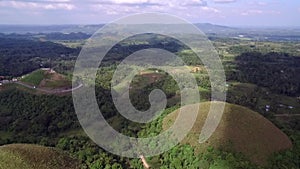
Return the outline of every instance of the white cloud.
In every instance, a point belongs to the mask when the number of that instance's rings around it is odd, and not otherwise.
[[[246,4],[252,5],[250,6],[255,6],[259,7],[268,5],[268,3],[267,2],[259,1],[250,1]]]
[[[210,7],[205,6],[200,8],[204,11],[216,13],[220,13],[220,11],[218,9]]]
[[[55,9],[53,10],[57,9],[60,9],[71,10],[75,8],[75,6],[71,4],[60,3],[58,4],[47,4],[43,6],[43,8],[48,9]]]
[[[42,3],[38,2],[34,2],[26,1],[28,2],[22,1],[0,1],[0,6],[3,7],[9,7],[19,9],[38,9],[55,10],[59,9],[64,10],[70,10],[75,9],[75,5],[74,4],[66,3],[62,3],[55,0],[52,0],[53,2],[54,3],[50,3],[51,0],[47,0],[47,3],[45,3],[45,1]]]
[[[215,4],[216,3],[232,3],[238,1],[236,0],[213,0]]]
[[[167,1],[159,0],[90,0],[87,2],[103,4],[107,4],[126,5],[132,5],[151,6],[166,6],[171,7],[188,6],[206,6],[207,4],[208,3],[204,0],[165,0]]]
[[[245,16],[254,15],[258,15],[262,14],[269,15],[280,15],[281,13],[281,11],[277,10],[263,10],[253,9],[251,10],[247,10],[242,12],[241,15]]]
[[[110,0],[110,2],[118,4],[122,4],[126,3],[131,4],[146,3],[151,2],[148,0]]]
[[[47,2],[53,2],[62,3],[71,2],[71,0],[44,0]]]
[[[252,10],[247,10],[241,13],[241,15],[245,16],[252,15],[262,14],[264,12],[261,10],[254,9]]]

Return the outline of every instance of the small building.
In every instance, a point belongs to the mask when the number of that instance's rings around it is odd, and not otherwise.
[[[293,109],[295,107],[292,106],[288,106],[289,109]]]
[[[52,69],[50,69],[50,73],[54,73],[56,72]]]
[[[13,82],[17,82],[19,80],[17,78],[13,78],[12,80]]]
[[[2,84],[4,84],[9,83],[9,80],[2,80]]]
[[[200,71],[201,70],[200,67],[195,67],[192,69],[192,73],[195,73]]]
[[[0,82],[0,86],[2,86],[2,82]]]

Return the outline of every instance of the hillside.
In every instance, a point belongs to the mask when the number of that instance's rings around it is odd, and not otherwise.
[[[75,49],[64,46],[63,45],[47,41],[46,42],[37,40],[32,40],[21,38],[15,39],[17,38],[11,38],[1,35],[0,38],[0,76],[19,76],[30,72],[37,69],[42,65],[47,66],[51,65],[55,61],[68,60],[78,55],[80,49]]]
[[[66,89],[67,88],[71,88],[71,81],[69,80],[63,75],[56,72],[51,69],[39,69],[35,71],[34,71],[31,73],[26,75],[21,78],[21,82],[25,83],[29,85],[34,86],[38,88],[53,89],[62,88]]]
[[[197,152],[205,150],[210,146],[223,149],[229,151],[241,153],[243,154],[253,162],[260,165],[266,164],[269,157],[275,152],[287,149],[292,147],[292,143],[286,135],[268,120],[256,112],[244,107],[227,103],[226,104],[222,119],[216,130],[210,138],[204,144],[199,144],[199,135],[208,113],[211,102],[199,103],[199,113],[196,122],[187,137],[182,141],[182,145],[188,143],[195,147]],[[167,116],[166,117],[163,122],[163,129],[166,130],[174,121],[178,113],[178,109]],[[218,102],[214,102],[213,104],[218,104]],[[183,107],[184,110],[187,107]]]
[[[13,144],[0,147],[0,169],[75,169],[79,168],[79,162],[76,160],[68,156],[68,155],[53,148],[49,148],[41,146],[36,145],[22,144]]]

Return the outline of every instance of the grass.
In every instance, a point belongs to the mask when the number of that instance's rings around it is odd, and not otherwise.
[[[199,104],[199,114],[193,127],[181,144],[189,144],[195,147],[197,152],[202,152],[211,146],[229,151],[242,153],[251,161],[259,165],[266,165],[268,158],[275,152],[290,148],[292,147],[292,143],[286,135],[268,120],[256,112],[244,107],[226,103],[224,113],[220,122],[216,130],[212,135],[205,143],[199,144],[199,138],[201,130],[206,118],[211,104],[218,104],[218,102],[205,102]],[[166,117],[163,122],[163,129],[165,130],[172,125],[178,114],[178,109],[167,116]],[[183,107],[184,112],[185,107]]]
[[[70,83],[72,82],[65,79],[57,81],[55,81],[47,80],[47,81],[43,87],[48,88],[58,88],[67,87],[71,87],[72,84]]]
[[[79,162],[76,160],[70,157],[66,154],[60,151],[55,149],[36,145],[22,144],[13,144],[0,147],[0,169],[75,169],[79,168]]]
[[[52,89],[63,88],[69,88],[72,86],[71,81],[72,80],[67,79],[65,76],[58,73],[51,73],[47,71],[39,69],[27,75],[23,78],[20,80],[23,82],[37,87],[44,88]]]
[[[30,169],[30,165],[28,164],[23,160],[22,160],[20,156],[14,154],[14,153],[0,149],[0,169]]]
[[[42,70],[37,70],[27,75],[24,78],[23,77],[21,81],[23,82],[37,86],[38,86],[45,77],[45,72]]]

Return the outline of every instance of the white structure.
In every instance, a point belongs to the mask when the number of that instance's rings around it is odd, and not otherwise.
[[[41,68],[41,70],[48,71],[51,69],[49,68]]]

